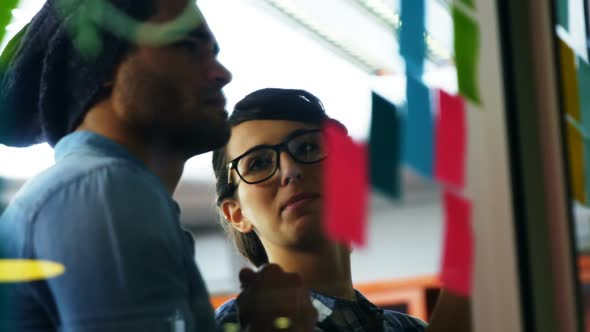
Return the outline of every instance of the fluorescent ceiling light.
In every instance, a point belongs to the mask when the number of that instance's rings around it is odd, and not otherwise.
[[[376,18],[387,25],[397,35],[403,23],[393,1],[377,0],[351,0],[359,5],[370,13]],[[427,29],[425,36],[425,41],[427,49],[427,57],[432,61],[436,63],[448,63],[452,58],[452,52],[435,36]],[[448,13],[448,4],[443,0],[436,2],[432,2],[432,0],[426,0],[427,8],[427,14],[429,9],[438,11],[435,14],[437,20],[441,18],[441,8]],[[452,24],[447,26],[452,28]]]

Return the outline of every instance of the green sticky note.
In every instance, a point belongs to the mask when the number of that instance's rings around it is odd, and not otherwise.
[[[472,9],[475,9],[475,5],[474,0],[458,0],[459,2],[460,3],[467,6]]]
[[[12,10],[16,8],[20,0],[2,0],[0,3],[0,43],[1,43],[6,34],[6,28],[12,19]]]
[[[394,199],[400,198],[401,194],[401,169],[400,165],[401,145],[401,132],[399,116],[395,106],[377,94],[372,93],[372,117],[370,130],[369,145],[370,171],[371,184],[373,188],[381,192]]]
[[[554,2],[557,8],[556,7],[557,15],[557,24],[562,26],[565,30],[569,30],[569,1],[571,0],[556,0]]]
[[[456,67],[457,71],[458,85],[460,94],[477,104],[481,104],[481,101],[478,82],[478,68],[480,43],[479,36],[479,26],[473,19],[467,16],[459,9],[455,6],[452,7],[452,15],[454,23],[454,48]]]

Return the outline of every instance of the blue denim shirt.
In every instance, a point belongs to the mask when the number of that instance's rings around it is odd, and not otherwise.
[[[55,147],[56,164],[26,183],[14,198],[0,218],[0,258],[14,258],[48,260],[65,265],[65,274],[48,280],[0,285],[1,294],[7,294],[8,312],[3,313],[10,326],[9,331],[209,331],[215,330],[214,314],[202,278],[194,261],[194,245],[192,236],[180,227],[179,208],[158,178],[138,159],[121,146],[103,136],[83,131],[73,133],[63,138]]]

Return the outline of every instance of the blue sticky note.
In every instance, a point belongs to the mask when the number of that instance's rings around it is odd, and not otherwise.
[[[405,59],[406,65],[406,70],[408,74],[417,78],[421,78],[423,71],[423,64],[426,52],[425,35],[425,0],[401,0],[401,21],[402,23],[400,31],[400,54]]]
[[[434,125],[433,116],[431,110],[431,97],[429,89],[420,81],[408,75],[407,80],[407,92],[406,115],[404,121],[403,138],[404,136],[403,149],[404,162],[419,174],[429,179],[433,179],[434,139]]]

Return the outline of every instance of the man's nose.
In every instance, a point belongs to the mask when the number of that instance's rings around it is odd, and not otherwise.
[[[232,75],[230,71],[217,60],[215,60],[208,74],[209,76],[209,80],[215,83],[217,87],[221,88],[230,83],[232,79]]]

